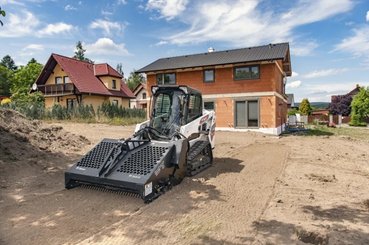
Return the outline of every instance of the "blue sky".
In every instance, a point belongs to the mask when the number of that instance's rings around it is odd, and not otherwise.
[[[348,92],[358,84],[369,87],[369,0],[298,0],[294,1],[284,0],[279,1],[269,0],[116,0],[106,1],[79,0],[74,1],[62,0],[0,0],[0,6],[7,12],[7,16],[1,18],[4,24],[0,29],[0,57],[10,54],[18,65],[25,65],[32,57],[44,64],[52,52],[73,57],[76,42],[80,40],[87,50],[86,56],[97,63],[106,62],[115,67],[117,63],[122,63],[126,78],[133,69],[138,69],[160,58],[164,57],[205,52],[210,46],[218,50],[223,50],[283,42],[290,42],[293,76],[288,78],[287,93],[294,93],[296,102],[306,97],[311,101],[330,101],[331,94],[340,94]]]

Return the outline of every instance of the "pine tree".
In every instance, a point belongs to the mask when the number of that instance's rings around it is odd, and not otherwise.
[[[17,66],[16,66],[14,61],[11,57],[10,55],[7,55],[3,57],[0,63],[0,65],[2,65],[9,69],[10,70],[14,71],[17,70]]]
[[[124,71],[123,73],[122,63],[118,63],[116,67],[116,69],[120,75],[121,74],[124,78]]]
[[[306,115],[310,115],[312,110],[312,108],[308,99],[304,98],[300,104],[299,107],[299,111],[302,113],[300,114]]]
[[[85,56],[86,49],[83,48],[81,41],[78,41],[76,45],[75,51],[75,55],[72,57],[78,60],[85,61],[90,63],[94,63],[94,61],[86,57]]]

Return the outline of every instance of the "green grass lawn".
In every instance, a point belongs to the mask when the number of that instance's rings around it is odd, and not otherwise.
[[[319,136],[326,135],[347,136],[356,139],[366,140],[369,141],[369,128],[365,127],[341,127],[333,128],[325,126],[317,126],[313,125],[315,126],[309,126],[309,130],[308,131],[307,130],[305,135],[312,135]]]

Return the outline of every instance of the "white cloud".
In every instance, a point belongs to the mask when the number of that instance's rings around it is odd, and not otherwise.
[[[209,41],[223,41],[231,43],[235,46],[256,45],[261,43],[278,42],[285,41],[296,42],[296,38],[293,34],[293,30],[299,26],[323,20],[338,14],[350,10],[354,5],[353,0],[341,0],[333,1],[329,0],[311,1],[302,0],[294,2],[292,7],[281,13],[270,10],[261,9],[261,0],[234,0],[230,1],[212,0],[194,1],[186,7],[188,1],[171,1],[175,7],[168,8],[169,1],[161,0],[150,0],[147,5],[147,9],[154,9],[159,10],[163,18],[170,19],[176,18],[190,27],[186,30],[178,32],[163,38],[170,43],[178,44],[197,43]],[[309,54],[318,44],[311,42],[305,47],[295,47],[296,54],[301,55]]]
[[[130,55],[130,54],[126,48],[124,43],[119,44],[113,43],[115,42],[111,39],[107,38],[100,38],[94,43],[90,44],[86,44],[84,45],[86,49],[86,54],[99,55],[107,55],[122,56],[126,56]]]
[[[38,27],[40,23],[38,19],[31,12],[27,11],[22,11],[17,15],[18,14],[9,13],[5,19],[3,20],[4,24],[0,31],[0,37],[19,37],[33,34],[36,28],[37,27]]]
[[[368,57],[369,57],[369,26],[363,26],[363,27],[356,29],[353,30],[353,35],[348,37],[344,39],[337,45],[335,50],[339,50],[349,52],[356,56],[361,57],[361,56]]]
[[[331,68],[333,69],[317,70],[316,70],[308,74],[304,75],[305,78],[316,78],[330,76],[335,75],[348,71],[348,69],[346,68],[335,69]]]
[[[53,24],[48,24],[45,28],[41,29],[38,33],[41,35],[52,35],[62,33],[67,33],[71,32],[74,28],[73,26],[62,22],[57,23]]]
[[[369,11],[367,11],[366,16],[366,21],[369,22]]]
[[[158,42],[154,45],[156,46],[159,46],[164,45],[168,43],[167,41],[162,40]]]
[[[164,18],[168,20],[170,20],[174,18],[180,14],[185,10],[187,5],[189,1],[187,0],[149,0],[146,6],[147,11],[148,10],[156,10],[160,13],[162,18]]]
[[[295,77],[299,76],[299,73],[292,71],[292,73],[291,77]]]
[[[40,44],[31,44],[27,45],[27,46],[22,49],[24,50],[32,50],[39,51],[44,50],[44,46]]]
[[[110,36],[111,34],[112,36],[112,31],[117,31],[119,34],[125,27],[125,25],[121,23],[117,22],[111,22],[107,20],[97,19],[98,20],[94,20],[90,25],[90,28],[95,29],[102,29],[106,35]]]
[[[286,88],[297,88],[301,86],[302,82],[303,81],[297,80],[296,81],[290,82],[289,81],[286,85]]]
[[[312,41],[305,43],[299,43],[298,45],[294,44],[291,45],[291,54],[297,56],[309,56],[313,54],[314,48],[315,50],[318,46],[318,44],[316,42]]]
[[[65,11],[77,10],[77,8],[73,6],[68,4],[69,5],[67,5],[64,7]]]
[[[123,5],[127,4],[127,1],[125,0],[117,0],[117,4],[119,5]]]

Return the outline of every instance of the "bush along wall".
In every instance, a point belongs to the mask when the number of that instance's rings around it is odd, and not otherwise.
[[[29,118],[34,119],[57,120],[84,121],[82,122],[103,122],[128,125],[140,122],[146,120],[146,111],[141,109],[134,109],[126,108],[109,103],[105,103],[95,111],[92,105],[79,105],[72,108],[67,108],[57,104],[48,109],[45,109],[43,101],[30,103],[8,103],[0,106],[2,107],[15,110],[20,112]]]

